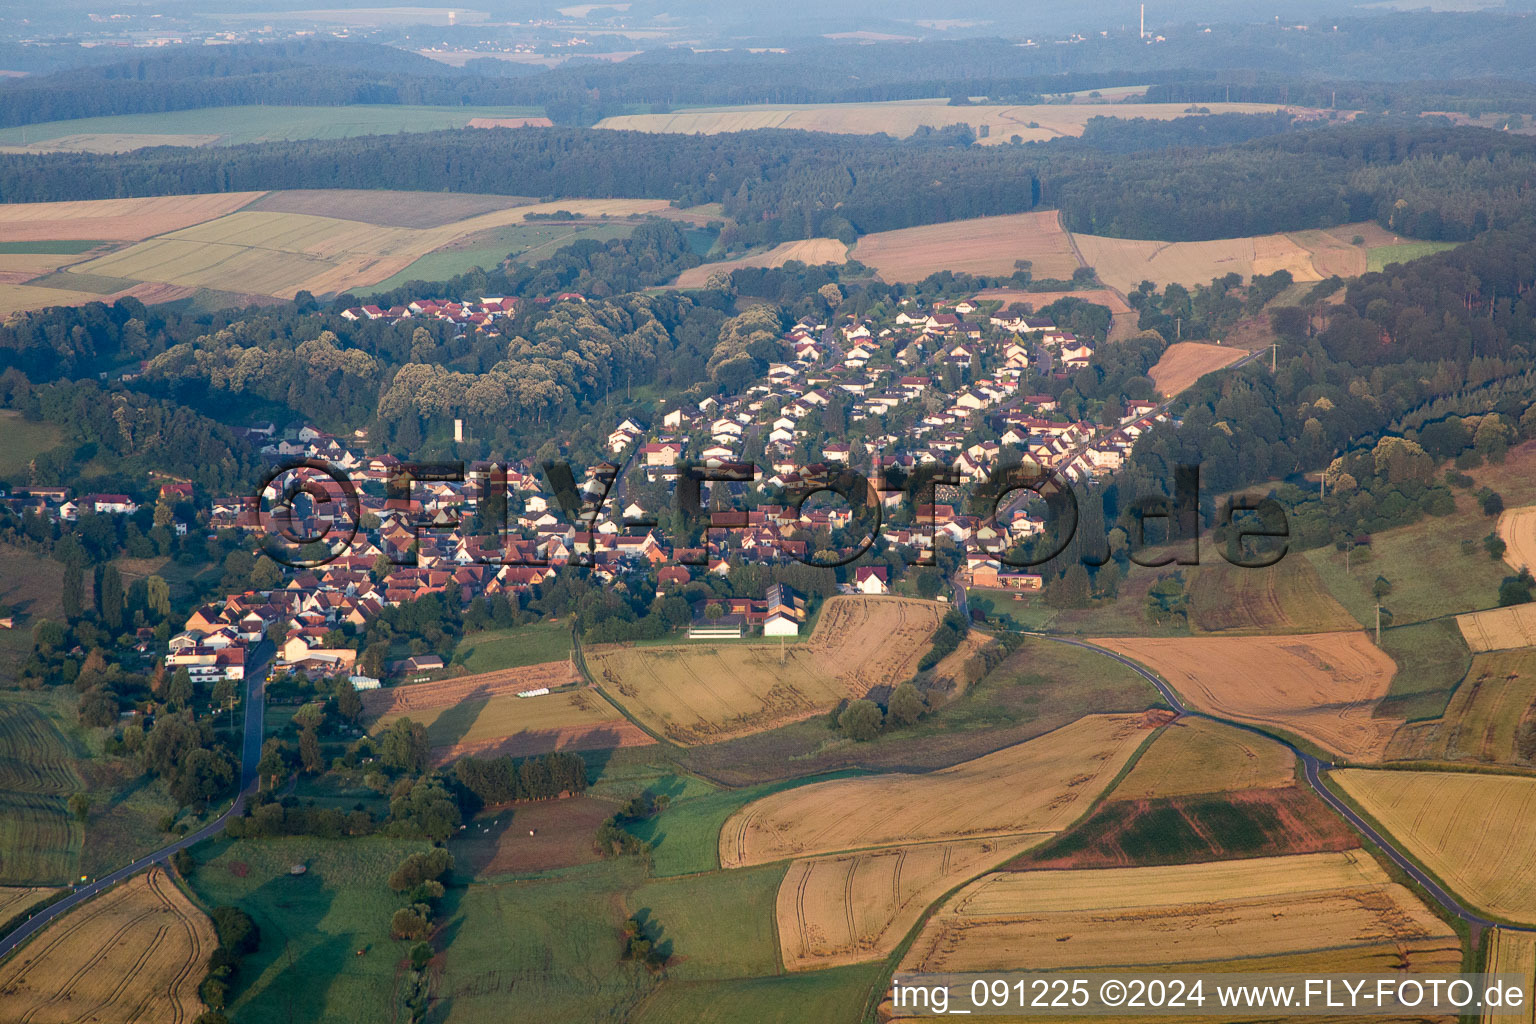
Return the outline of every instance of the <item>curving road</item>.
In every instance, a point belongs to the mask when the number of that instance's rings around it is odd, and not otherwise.
[[[242,814],[247,797],[255,790],[258,779],[256,768],[261,754],[263,730],[266,662],[270,654],[264,642],[253,663],[247,666],[245,708],[240,789],[231,807],[210,823],[156,851],[74,890],[69,895],[38,912],[0,940],[0,959],[4,958],[59,916],[152,865],[167,859],[175,853],[221,832],[232,818]]]
[[[1507,931],[1536,932],[1536,928],[1511,925],[1493,921],[1471,910],[1414,862],[1387,837],[1365,820],[1323,783],[1320,773],[1335,768],[1331,762],[1324,762],[1282,738],[1249,725],[1190,710],[1184,705],[1176,692],[1162,679],[1132,659],[1091,643],[1048,634],[1020,631],[1024,635],[1085,649],[1111,659],[1135,672],[1155,687],[1172,709],[1179,714],[1205,718],[1262,735],[1288,747],[1303,764],[1305,778],[1316,793],[1355,829],[1384,852],[1400,868],[1448,911],[1469,924],[1479,928],[1498,927]]]

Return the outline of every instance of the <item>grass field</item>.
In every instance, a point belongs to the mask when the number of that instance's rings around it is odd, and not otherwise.
[[[1145,750],[1110,794],[1111,799],[1161,798],[1235,790],[1289,787],[1294,782],[1295,758],[1292,752],[1281,744],[1245,730],[1204,719],[1185,717],[1168,724]]]
[[[1536,778],[1462,773],[1390,771],[1354,769],[1335,773],[1338,784],[1429,870],[1470,903],[1488,913],[1526,925],[1536,924],[1536,862],[1528,854],[1536,840]]]
[[[466,127],[473,118],[542,115],[536,108],[490,107],[440,107],[397,105],[356,105],[352,106],[236,106],[56,121],[0,130],[0,147],[23,147],[32,153],[65,150],[101,151],[104,144],[113,143],[111,151],[133,147],[134,136],[148,136],[138,145],[232,145],[256,142],[347,138],[364,135],[428,131]]]
[[[1451,242],[1416,241],[1399,244],[1380,246],[1370,249],[1367,256],[1367,272],[1385,271],[1386,267],[1394,263],[1406,263],[1442,251],[1456,247],[1459,243]]]
[[[1009,838],[921,844],[793,861],[778,888],[776,915],[780,950],[788,970],[818,969],[886,958],[931,905],[957,884],[995,867],[1040,841],[1039,837]]]
[[[885,981],[883,966],[860,965],[829,970],[800,972],[788,975],[739,979],[718,982],[666,983],[645,1000],[630,1019],[637,1024],[743,1024],[804,1024],[809,1021],[858,1021],[868,999]]]
[[[1389,755],[1401,759],[1459,760],[1518,765],[1531,764],[1536,748],[1536,650],[1526,649],[1476,655],[1440,717],[1406,726],[1395,739]]]
[[[1027,142],[1080,136],[1087,121],[1097,116],[1165,120],[1186,117],[1186,103],[1107,103],[1047,104],[1018,106],[984,105],[953,106],[943,99],[882,102],[692,108],[666,114],[643,114],[608,117],[597,124],[598,128],[685,134],[711,134],[773,128],[852,134],[884,133],[897,137],[909,136],[923,126],[938,128],[963,122],[973,127],[985,145],[1006,143],[1015,137]],[[1207,105],[1212,113],[1272,113],[1278,108],[1269,104],[1213,103]]]
[[[728,274],[743,267],[779,267],[790,261],[797,261],[810,265],[845,263],[848,257],[848,245],[834,238],[812,238],[782,243],[762,253],[709,263],[683,271],[672,285],[681,288],[699,288],[704,286],[712,275],[719,273]]]
[[[1390,625],[1398,626],[1496,605],[1499,583],[1509,570],[1502,562],[1489,559],[1480,543],[1495,525],[1475,507],[1469,495],[1457,496],[1458,511],[1443,517],[1430,517],[1413,524],[1372,534],[1371,550],[1365,558],[1351,557],[1347,566],[1345,554],[1330,546],[1303,552],[1322,577],[1328,591],[1361,623],[1373,624],[1375,603],[1371,588],[1378,575],[1385,576],[1394,587],[1383,602],[1391,613]],[[1512,461],[1503,478],[1515,477],[1523,470]],[[1462,540],[1473,541],[1473,553],[1462,551]]]
[[[936,602],[900,598],[839,596],[827,600],[807,641],[785,646],[774,643],[700,643],[651,646],[603,645],[586,649],[584,658],[594,679],[612,699],[650,729],[682,745],[714,742],[801,720],[836,706],[841,699],[862,697],[875,687],[892,686],[913,676],[945,608]]]
[[[1382,647],[1399,666],[1387,696],[1378,707],[1378,716],[1407,719],[1409,723],[1404,730],[1415,728],[1417,722],[1441,717],[1452,694],[1471,666],[1471,655],[1454,620],[1437,620],[1384,629],[1382,633]]]
[[[1330,595],[1317,571],[1307,560],[1291,557],[1265,569],[1240,569],[1222,564],[1196,570],[1188,592],[1192,623],[1197,631],[1209,633],[1244,631],[1313,633],[1357,629],[1360,624]]]
[[[76,760],[83,752],[55,724],[47,705],[48,695],[0,691],[0,885],[38,885],[59,884],[73,880],[83,840],[83,827],[66,809],[67,798],[85,786],[75,768]]]
[[[217,942],[212,925],[157,867],[116,887],[52,923],[0,968],[0,1016],[7,1020],[51,1024],[68,1022],[152,1020],[169,1024],[188,1024],[204,1010],[197,990]]]
[[[569,690],[525,698],[508,691],[497,694],[481,693],[482,688],[446,688],[441,684],[417,684],[437,688],[446,702],[405,712],[392,711],[375,720],[371,727],[377,733],[402,716],[426,726],[435,763],[441,764],[465,756],[530,755],[565,749],[586,750],[650,744],[654,740],[626,719],[599,693],[590,689]]]
[[[1490,939],[1485,970],[1491,973],[1511,973],[1520,975],[1526,991],[1536,991],[1536,935],[1495,928]],[[1512,1013],[1491,1008],[1483,1012],[1480,1020],[1489,1023],[1497,1021],[1506,1024],[1533,1024],[1536,1020],[1536,1004],[1527,999],[1525,1007],[1521,1011]]]
[[[459,870],[483,879],[530,874],[597,861],[599,857],[592,841],[599,826],[618,809],[617,803],[583,796],[518,804],[476,816],[449,844]]]
[[[464,666],[473,674],[568,660],[572,649],[570,623],[541,621],[505,630],[491,630],[467,634],[456,652],[465,656]]]
[[[1365,760],[1380,760],[1399,721],[1373,717],[1378,703],[1387,693],[1396,665],[1360,631],[1273,637],[1111,638],[1093,642],[1138,661],[1162,675],[1194,708],[1238,721],[1281,728],[1345,756]]]
[[[34,457],[58,445],[62,439],[62,432],[55,425],[40,421],[25,420],[17,410],[0,410],[0,432],[5,436],[5,444],[0,453],[0,478],[24,473]]]
[[[1031,260],[1035,278],[1068,279],[1080,264],[1072,246],[1072,238],[1061,228],[1056,210],[962,220],[864,235],[851,253],[853,258],[877,271],[888,282],[919,281],[940,270],[986,275],[1012,275],[1016,260]]]
[[[1196,242],[1170,242],[1116,238],[1074,233],[1072,239],[1086,264],[1095,268],[1100,281],[1125,293],[1133,290],[1142,280],[1151,280],[1160,288],[1175,282],[1187,286],[1207,284],[1214,278],[1235,272],[1245,279],[1285,269],[1298,281],[1316,281],[1321,279],[1307,250],[1285,235],[1254,236]]]
[[[668,978],[680,981],[735,978],[777,974],[778,962],[774,931],[775,895],[785,874],[783,866],[768,866],[744,870],[650,880],[627,894],[624,902],[628,913],[657,921],[660,927],[659,940],[677,961],[668,966]]]
[[[205,906],[237,905],[250,914],[261,930],[261,947],[245,959],[228,1016],[235,1020],[284,1022],[290,1020],[361,1022],[393,1019],[391,992],[403,949],[388,938],[389,917],[403,902],[385,883],[389,874],[407,855],[427,849],[428,843],[369,838],[338,840],[298,838],[237,841],[217,838],[193,850],[199,863],[189,883]],[[290,866],[303,863],[308,871],[292,877]]]
[[[765,863],[782,859],[927,841],[969,839],[1061,831],[1108,786],[1149,736],[1146,718],[1138,715],[1093,715],[1031,741],[933,773],[869,775],[821,783],[772,794],[745,807],[724,824],[720,833],[720,863],[726,867]]]
[[[1130,967],[1292,955],[1315,951],[1396,945],[1403,959],[1418,968],[1421,958],[1443,968],[1460,962],[1460,943],[1455,933],[1403,886],[1395,884],[1363,850],[1187,865],[1078,871],[1005,872],[986,876],[957,893],[927,924],[902,962],[902,970],[927,972],[1010,970],[1025,962],[1034,970]]]
[[[1163,397],[1173,397],[1194,384],[1201,377],[1233,363],[1249,353],[1237,347],[1194,342],[1177,342],[1167,348],[1148,374]]]

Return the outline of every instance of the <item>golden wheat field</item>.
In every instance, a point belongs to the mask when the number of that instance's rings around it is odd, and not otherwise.
[[[909,136],[922,127],[937,128],[960,123],[973,127],[984,145],[1006,143],[1016,137],[1025,142],[1081,136],[1088,120],[1095,117],[1138,118],[1166,120],[1189,116],[1186,103],[1105,103],[953,106],[944,100],[904,100],[879,102],[793,105],[759,105],[689,109],[667,114],[618,115],[604,119],[596,127],[608,129],[690,134],[711,134],[772,128],[852,134],[884,133],[897,137]],[[1211,112],[1269,113],[1278,109],[1272,104],[1214,103],[1206,105]]]
[[[1477,653],[1536,646],[1536,604],[1521,604],[1458,615],[1456,622],[1470,650]]]
[[[836,596],[825,602],[811,635],[805,643],[698,643],[651,646],[601,645],[585,650],[586,663],[594,680],[617,703],[647,727],[682,745],[707,743],[753,733],[806,718],[835,707],[840,700],[861,698],[875,686],[890,685],[912,678],[946,607],[936,602],[894,597]]]
[[[1142,280],[1151,280],[1160,288],[1175,282],[1191,287],[1231,273],[1237,273],[1245,279],[1283,269],[1290,271],[1296,282],[1321,280],[1307,249],[1283,235],[1253,236],[1195,242],[1164,242],[1151,240],[1115,238],[1076,233],[1071,236],[1086,264],[1095,268],[1100,281],[1124,292],[1133,291]]]
[[[1081,815],[1108,786],[1150,734],[1149,720],[1137,715],[1090,715],[1045,735],[945,769],[922,774],[884,774],[832,780],[770,794],[732,814],[720,831],[720,862],[723,867],[738,867],[791,858],[928,841],[971,839],[1061,831]]]
[[[1387,692],[1397,666],[1387,654],[1374,646],[1363,631],[1279,636],[1099,639],[1091,642],[1134,659],[1160,674],[1196,709],[1249,724],[1273,726],[1295,734],[1346,757],[1370,761],[1380,760],[1402,719],[1374,718],[1375,708]]]
[[[1491,934],[1485,971],[1492,973],[1520,974],[1526,993],[1536,992],[1536,936],[1528,932],[1516,932],[1503,928],[1494,928]],[[1481,1021],[1504,1024],[1533,1024],[1536,1020],[1536,1003],[1528,994],[1524,1007],[1517,1013],[1483,1011]]]
[[[1120,968],[1266,957],[1395,945],[1410,962],[1422,954],[1443,963],[1450,951],[1460,961],[1459,937],[1404,886],[1397,885],[1363,850],[1172,866],[1070,871],[1005,872],[986,875],[951,898],[927,923],[902,962],[902,971],[945,972],[1005,970],[1028,964],[1031,970]]]
[[[83,1022],[154,1022],[158,1024],[185,1024],[204,1010],[197,991],[217,941],[211,924],[158,868],[140,875],[60,917],[0,966],[0,1019],[37,1024],[79,1024]]]
[[[1295,779],[1295,754],[1278,742],[1238,728],[1202,718],[1182,717],[1167,725],[1147,747],[1112,792],[1112,799],[1149,799],[1227,791],[1279,788],[1291,785]]]
[[[1168,347],[1148,373],[1159,393],[1165,397],[1173,397],[1194,384],[1201,376],[1226,367],[1249,353],[1237,347],[1195,342],[1177,342]]]
[[[1335,777],[1344,790],[1448,887],[1485,912],[1523,924],[1536,924],[1536,860],[1530,853],[1536,846],[1536,778],[1447,772],[1390,771],[1355,769],[1338,772]]]
[[[955,885],[1010,860],[1045,837],[1035,836],[913,845],[793,861],[779,888],[777,898],[777,924],[784,965],[789,970],[816,969],[883,958],[891,953],[926,909]]]
[[[877,271],[888,282],[917,282],[936,272],[944,270],[982,275],[1012,275],[1017,260],[1030,260],[1035,278],[1068,279],[1079,264],[1069,234],[1061,227],[1057,211],[1047,210],[1019,214],[968,219],[874,233],[861,237],[851,257]]]
[[[262,192],[179,195],[157,197],[0,205],[0,241],[88,240],[133,241],[184,228],[232,213],[262,196]]]
[[[705,286],[711,277],[717,274],[729,274],[734,270],[749,267],[779,267],[790,261],[798,261],[808,265],[841,264],[847,261],[848,245],[832,238],[814,238],[782,243],[764,252],[740,258],[707,263],[684,271],[671,283],[678,288],[699,288]]]

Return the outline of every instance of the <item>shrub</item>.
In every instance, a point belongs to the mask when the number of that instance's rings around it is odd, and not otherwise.
[[[883,715],[877,704],[865,699],[861,699],[850,703],[839,718],[840,729],[847,738],[860,742],[872,740],[878,735],[883,724]]]

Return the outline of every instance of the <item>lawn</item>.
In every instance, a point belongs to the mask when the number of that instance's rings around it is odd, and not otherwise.
[[[1451,242],[1415,241],[1371,248],[1367,254],[1367,272],[1380,272],[1392,263],[1406,263],[1442,251],[1456,247],[1459,243]]]
[[[16,146],[81,135],[169,135],[218,136],[217,144],[230,145],[255,142],[347,138],[365,135],[463,128],[475,117],[539,116],[543,111],[529,107],[444,107],[397,105],[356,105],[352,106],[236,106],[56,121],[0,130],[0,145]],[[202,144],[207,140],[195,139],[190,144]]]
[[[468,634],[458,647],[457,655],[463,657],[465,666],[471,674],[493,671],[567,659],[571,652],[571,637],[570,622],[542,622],[501,630],[491,630]]]
[[[297,838],[232,841],[220,838],[201,845],[193,852],[199,863],[189,882],[203,906],[238,905],[251,915],[261,930],[261,947],[245,960],[229,1016],[246,1024],[289,1024],[293,1022],[354,1022],[368,1024],[395,1019],[390,995],[405,945],[388,939],[388,918],[404,901],[385,884],[389,874],[408,854],[428,848],[424,842],[365,839],[329,840]],[[303,863],[308,870],[300,876],[289,875],[290,866]]]
[[[398,273],[365,290],[369,294],[393,290],[413,281],[440,282],[477,268],[496,269],[509,256],[518,261],[540,260],[559,247],[585,238],[602,242],[629,236],[637,223],[621,221],[609,223],[593,221],[584,223],[540,222],[504,226],[477,233],[423,256]]]
[[[58,445],[63,437],[59,428],[50,423],[26,420],[16,410],[0,410],[0,431],[5,437],[5,443],[0,448],[0,478],[25,473],[31,460],[37,455]]]

